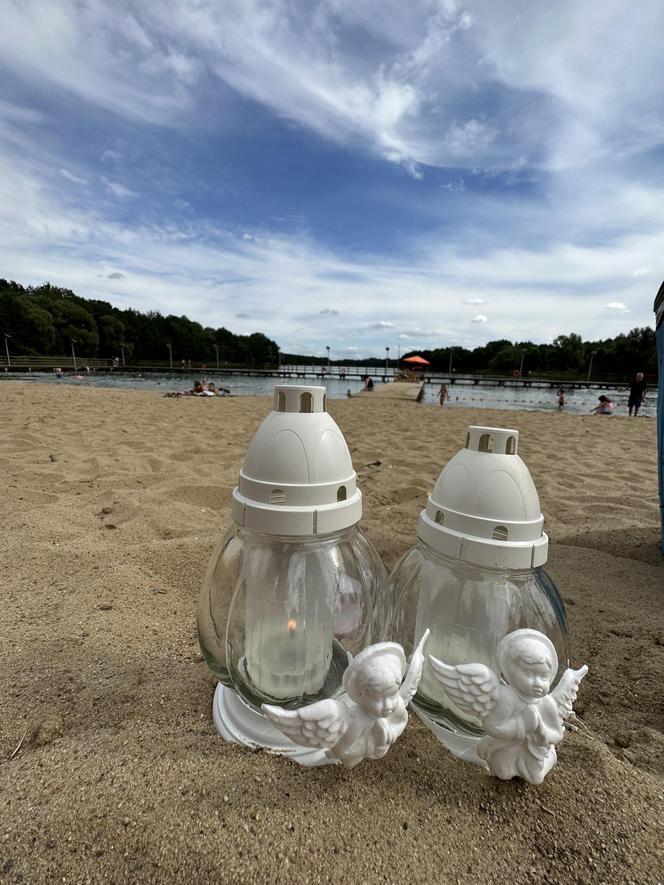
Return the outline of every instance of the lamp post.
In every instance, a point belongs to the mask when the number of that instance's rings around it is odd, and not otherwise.
[[[169,361],[170,367],[172,370],[173,366],[172,347],[172,346],[171,342],[166,344],[166,345],[169,351]]]
[[[387,346],[385,348],[386,352],[385,367],[386,371],[386,375],[389,367],[389,354],[390,348],[391,347]]]
[[[449,365],[448,372],[450,376],[452,375],[453,357],[453,352],[454,348],[450,347]]]
[[[220,366],[219,357],[219,346],[216,344],[213,345],[216,355],[216,367],[218,370]]]
[[[593,359],[596,354],[596,351],[591,351],[588,369],[587,378],[587,383],[590,383],[592,369]]]
[[[327,356],[327,370],[329,374],[330,366],[330,346],[326,346]]]
[[[74,348],[75,343],[79,343],[76,339],[70,338],[72,354],[74,372],[78,369],[77,368],[75,350],[75,346]]]
[[[120,343],[121,355],[123,368],[127,367],[126,366],[125,354],[124,345],[123,343]]]
[[[5,346],[7,362],[8,367],[11,366],[10,355],[8,345],[8,339],[12,337],[11,336],[10,334],[5,332],[4,334]]]
[[[525,350],[521,350],[521,357],[519,371],[519,377],[521,377],[523,373],[523,367],[525,354]]]

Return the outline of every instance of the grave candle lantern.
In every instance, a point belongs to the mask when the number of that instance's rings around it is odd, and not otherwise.
[[[213,704],[214,721],[219,733],[227,739],[254,746],[264,746],[309,765],[329,761],[321,748],[297,746],[271,723],[261,708],[295,711],[322,700],[342,697],[344,675],[352,659],[371,644],[387,640],[392,613],[385,569],[373,547],[357,527],[363,504],[346,441],[325,407],[325,387],[276,386],[272,411],[260,426],[249,447],[232,500],[234,526],[213,557],[201,592],[198,615],[199,642],[207,664],[219,680]]]
[[[394,638],[408,651],[416,645],[427,628],[431,631],[426,650],[432,658],[449,666],[482,664],[501,676],[500,643],[510,632],[527,628],[540,632],[550,644],[560,676],[568,661],[565,608],[552,580],[544,570],[548,546],[536,488],[526,465],[517,454],[518,434],[516,430],[470,426],[465,446],[444,468],[419,519],[418,544],[401,559],[390,578],[395,600]],[[483,736],[482,716],[459,703],[428,661],[424,665],[421,681],[412,703],[419,717],[454,755],[479,763],[477,747]]]

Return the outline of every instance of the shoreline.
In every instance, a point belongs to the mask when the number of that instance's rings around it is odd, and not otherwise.
[[[558,413],[556,397],[536,399],[543,392],[538,389],[527,391],[511,391],[512,396],[505,396],[509,391],[501,386],[477,388],[471,385],[452,385],[449,389],[449,398],[443,409],[463,408],[502,411]],[[51,376],[22,378],[9,378],[0,373],[0,384],[17,384],[31,387],[35,385],[76,389],[127,390],[143,390],[161,395],[176,390],[182,390],[186,379],[188,387],[199,377],[192,373],[187,379],[171,375],[165,383],[157,379],[149,385],[95,383],[95,375],[67,377],[64,381]],[[254,389],[257,380],[246,376],[249,387],[239,386],[239,376],[224,378],[223,374],[215,379],[221,384],[220,377],[224,382],[223,386],[230,386],[235,396],[243,398],[249,396],[270,397],[274,386],[280,379],[269,379],[264,382],[264,389]],[[596,404],[593,391],[568,391],[568,402],[562,414],[587,415]],[[345,400],[365,393],[360,382],[349,382],[355,384],[355,389],[350,388],[347,382],[331,385],[328,380],[328,400]],[[656,418],[657,400],[656,393],[652,392],[645,401],[638,417]],[[440,408],[437,391],[434,385],[425,385],[421,405]],[[627,393],[609,391],[613,394],[617,410],[612,417],[627,416]],[[378,383],[373,391],[379,396],[384,385]],[[304,379],[283,379],[288,385],[298,381],[305,383]],[[111,380],[119,380],[122,376],[116,376]],[[168,386],[176,381],[177,386]],[[369,394],[364,399],[369,399],[373,394]],[[346,393],[350,389],[351,397]]]

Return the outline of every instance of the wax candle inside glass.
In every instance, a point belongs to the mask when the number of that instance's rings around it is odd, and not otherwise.
[[[384,570],[377,554],[355,525],[336,533],[313,537],[276,536],[235,528],[220,549],[209,569],[199,603],[198,622],[200,644],[209,667],[225,686],[234,688],[247,704],[259,710],[262,703],[280,704],[292,708],[338,694],[349,660],[369,644],[387,639],[392,610]]]
[[[245,669],[249,679],[261,695],[280,700],[319,693],[325,682],[332,658],[336,574],[330,568],[329,558],[324,551],[297,549],[296,545],[276,542],[254,552],[247,560],[245,609],[246,629]]]

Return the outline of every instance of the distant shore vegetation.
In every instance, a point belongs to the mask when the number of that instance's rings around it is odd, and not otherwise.
[[[173,364],[215,365],[218,353],[223,364],[250,367],[276,366],[279,360],[279,345],[261,332],[245,335],[236,334],[223,327],[215,329],[181,316],[116,308],[106,301],[84,298],[67,289],[56,287],[48,283],[34,287],[0,279],[0,332],[10,335],[12,353],[23,356],[67,355],[73,339],[81,358],[113,359],[123,352],[127,364],[155,363],[167,365],[172,351]],[[648,326],[602,340],[584,342],[579,334],[560,335],[550,343],[514,342],[503,339],[472,349],[457,346],[403,351],[401,358],[417,353],[428,360],[433,370],[448,372],[451,358],[455,373],[512,373],[523,367],[524,374],[555,374],[561,377],[581,374],[588,370],[591,358],[593,375],[629,375],[641,370],[652,379],[657,376],[656,333]],[[281,353],[282,364],[326,365],[328,357]],[[333,365],[357,365],[379,368],[385,365],[385,358],[361,359],[349,356],[330,360]],[[391,348],[391,366],[396,365],[395,348]]]
[[[72,291],[46,283],[37,287],[26,287],[0,278],[0,334],[7,331],[11,336],[11,350],[18,355],[34,356],[69,355],[73,339],[76,343],[76,352],[83,358],[118,358],[123,351],[127,365],[147,362],[168,365],[170,344],[174,366],[186,362],[216,364],[216,346],[224,362],[255,367],[276,364],[278,360],[278,345],[260,332],[248,335],[237,335],[225,328],[206,327],[184,316],[164,315],[153,311],[143,313],[131,308],[119,309],[105,301],[80,297]]]

